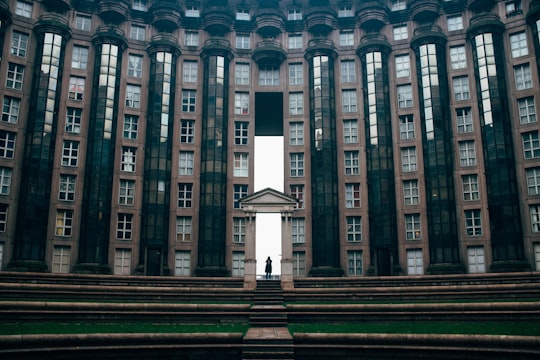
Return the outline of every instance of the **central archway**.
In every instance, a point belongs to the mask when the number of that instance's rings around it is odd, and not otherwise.
[[[283,289],[290,289],[294,288],[293,277],[292,246],[291,232],[292,234],[292,214],[297,208],[297,200],[279,191],[270,188],[269,187],[245,197],[240,200],[240,206],[244,211],[246,218],[245,264],[244,265],[244,288],[249,289],[256,289],[256,218],[257,213],[281,213],[281,249],[282,253],[281,262],[281,285]]]

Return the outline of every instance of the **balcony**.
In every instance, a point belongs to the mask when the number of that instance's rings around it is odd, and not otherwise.
[[[281,12],[275,9],[265,8],[267,9],[262,9],[257,12],[254,17],[255,28],[260,35],[264,37],[272,37],[277,35],[283,32],[285,28],[285,18]]]
[[[264,40],[259,42],[253,52],[252,59],[259,65],[280,65],[284,61],[286,57],[286,53],[281,44],[274,40]]]
[[[234,20],[234,15],[229,8],[221,7],[210,7],[202,14],[203,26],[205,30],[212,34],[225,34],[231,31]]]
[[[382,4],[378,2],[371,1],[361,5],[358,11],[357,20],[361,28],[367,31],[377,31],[381,29],[388,21],[388,8]]]
[[[70,0],[43,0],[42,2],[45,7],[50,11],[59,12],[61,13],[67,11],[72,8],[71,7]]]
[[[325,56],[329,56],[335,59],[338,55],[335,47],[333,41],[328,39],[319,38],[317,39],[313,39],[309,41],[305,54],[305,58],[308,59],[321,55]]]
[[[122,22],[126,20],[129,13],[131,7],[131,3],[126,0],[99,0],[98,7],[98,14],[104,21],[113,23],[117,24]]]
[[[317,35],[326,35],[332,31],[336,26],[336,14],[332,9],[328,8],[317,7],[307,12],[305,19],[307,28],[310,33]]]
[[[181,22],[182,16],[181,10],[174,1],[162,1],[164,0],[154,3],[149,10],[149,12],[151,15],[151,24],[155,27],[160,31],[172,31],[178,28]]]
[[[414,0],[409,3],[410,12],[412,16],[413,20],[420,23],[428,21],[433,21],[438,18],[441,8],[440,4],[438,0]]]
[[[496,2],[496,0],[468,0],[468,8],[472,11],[478,13],[485,12],[489,12],[494,6]]]

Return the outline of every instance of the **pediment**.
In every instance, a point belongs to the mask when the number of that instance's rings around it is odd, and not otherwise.
[[[283,209],[291,210],[296,208],[297,204],[297,200],[294,198],[286,194],[271,188],[266,188],[240,199],[241,208],[245,210],[254,210],[262,212],[277,212]]]

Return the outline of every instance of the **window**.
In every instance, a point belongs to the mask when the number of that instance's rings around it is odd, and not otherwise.
[[[135,108],[140,108],[141,92],[141,86],[137,85],[132,85],[128,84],[127,86],[126,84],[126,107]]]
[[[470,108],[459,108],[461,109],[456,109],[457,129],[458,133],[468,133],[473,131],[473,126],[471,110]]]
[[[249,161],[248,160],[248,153],[235,153],[234,156],[234,176],[239,177],[248,177],[249,173],[248,168]]]
[[[405,172],[412,172],[417,170],[417,162],[416,147],[404,147],[406,148],[401,148],[401,153],[402,171]]]
[[[193,175],[194,169],[194,152],[192,151],[180,151],[179,154],[179,165],[178,174],[181,176],[186,176]]]
[[[526,173],[528,192],[529,195],[540,195],[540,167],[535,167],[531,168],[526,168]]]
[[[405,224],[406,240],[416,240],[421,239],[421,231],[420,214],[406,214],[405,217]]]
[[[395,57],[396,65],[396,77],[410,77],[410,58],[408,54],[404,55],[400,55]]]
[[[123,138],[126,139],[137,139],[138,129],[138,116],[130,115],[125,115],[124,117],[123,132]]]
[[[249,34],[245,35],[241,34],[243,35],[237,35],[236,38],[236,48],[239,49],[250,49],[250,38]]]
[[[196,91],[194,90],[182,90],[182,111],[185,112],[195,112],[196,98]]]
[[[132,240],[133,222],[133,215],[131,214],[119,213],[117,216],[117,233],[116,238],[120,240]]]
[[[16,3],[15,12],[16,15],[19,15],[24,17],[31,18],[32,16],[32,12],[33,4],[29,2],[25,1],[18,0]]]
[[[114,275],[131,275],[131,249],[115,249],[114,268]]]
[[[88,63],[88,59],[89,49],[86,47],[75,45],[74,44],[73,49],[71,67],[74,69],[84,70],[87,69]]]
[[[470,201],[479,200],[479,193],[478,176],[475,174],[468,175],[463,175],[462,179],[463,201]]]
[[[198,6],[194,5],[189,5],[191,6],[187,6],[186,9],[185,16],[188,17],[199,17],[200,15],[200,14]]]
[[[81,77],[79,77],[71,76],[70,79],[69,83],[69,87],[68,98],[71,100],[83,100],[85,88],[85,78]]]
[[[339,36],[340,46],[354,46],[354,34],[352,30],[343,30],[342,32],[341,30]]]
[[[233,195],[233,208],[238,209],[240,208],[240,199],[248,195],[248,185],[242,184],[235,184],[233,187],[234,190]]]
[[[480,209],[474,209],[472,210],[465,210],[465,220],[466,236],[482,236],[482,227],[480,213]]]
[[[28,35],[26,34],[15,31],[13,31],[12,35],[12,39],[11,43],[10,52],[13,55],[25,58],[26,57],[28,42]]]
[[[447,19],[448,31],[452,31],[461,30],[463,29],[463,20],[461,15],[456,15],[458,16],[449,16]]]
[[[397,26],[393,28],[393,36],[395,41],[399,40],[403,40],[408,39],[408,30],[406,25],[400,25],[402,26]]]
[[[510,41],[512,56],[512,58],[529,55],[528,54],[528,50],[526,33],[524,31],[522,32],[516,33],[510,35]]]
[[[344,6],[340,6],[338,10],[338,17],[351,17],[353,16],[352,7],[351,5],[342,5]]]
[[[189,144],[193,144],[194,142],[195,130],[195,121],[191,120],[181,120],[180,138],[180,142],[182,143]]]
[[[463,69],[467,68],[467,63],[465,46],[463,45],[459,45],[461,46],[455,46],[450,48],[450,52],[451,68],[454,69]]]
[[[468,140],[466,141],[461,141],[458,143],[459,147],[460,165],[463,166],[476,166],[476,155],[475,144],[473,140]]]
[[[299,9],[289,9],[288,11],[288,15],[287,19],[291,21],[298,20],[302,20],[302,11]]]
[[[24,73],[24,67],[25,66],[13,63],[9,63],[8,68],[6,80],[6,87],[13,89],[20,90],[22,89]]]
[[[288,39],[288,48],[291,49],[302,49],[303,47],[303,41],[302,34],[289,34]]]
[[[175,254],[175,266],[174,275],[177,276],[190,276],[191,270],[191,262],[190,260],[191,256],[190,251],[176,251]]]
[[[135,40],[144,41],[145,39],[145,28],[144,26],[136,25],[131,25],[130,32],[130,38]]]
[[[303,145],[304,143],[304,130],[303,123],[301,122],[291,122],[289,125],[289,144],[294,146],[295,145]]]
[[[518,90],[522,90],[532,88],[532,81],[530,67],[528,63],[520,65],[514,66],[514,72],[515,76],[516,88]]]
[[[305,243],[305,219],[303,218],[292,218],[291,227],[292,225],[292,243]]]
[[[245,9],[238,9],[236,13],[236,20],[247,21],[251,20],[250,19],[250,17],[249,10]]]
[[[345,83],[356,82],[356,71],[355,64],[354,60],[343,60],[345,61],[341,61],[341,82]]]
[[[59,192],[58,199],[62,201],[74,201],[76,182],[76,175],[61,174],[60,177],[59,188]]]
[[[133,205],[134,203],[135,187],[135,182],[136,181],[132,180],[121,179],[119,185],[119,199],[118,201],[119,205]]]
[[[188,46],[198,46],[199,44],[199,34],[198,32],[186,31],[185,34],[185,45]]]
[[[279,73],[279,67],[275,66],[268,66],[264,67],[259,67],[259,85],[262,86],[271,86],[278,85],[280,84]]]
[[[423,275],[423,257],[421,249],[409,249],[406,251],[407,257],[407,275]]]
[[[516,16],[514,15],[522,14],[522,9],[521,0],[515,0],[507,2],[505,4],[506,13],[507,17]]]
[[[356,90],[342,90],[342,111],[345,112],[356,112],[357,110],[357,99]]]
[[[518,104],[520,120],[521,124],[533,123],[537,121],[536,116],[534,97],[528,97],[526,98],[518,99]]]
[[[136,153],[137,149],[134,147],[130,147],[124,146],[122,147],[121,166],[121,171],[130,172],[135,172],[136,168]]]
[[[189,61],[185,60],[183,64],[183,81],[185,82],[192,83],[196,83],[197,81],[198,69],[198,62],[196,61]]]
[[[66,140],[63,144],[62,163],[61,161],[62,166],[67,166],[74,167],[78,166],[79,141],[74,141]]]
[[[248,129],[249,123],[247,122],[235,122],[235,145],[248,145],[248,141],[249,137]]]
[[[401,85],[397,86],[398,103],[398,107],[401,108],[413,107],[412,86],[409,84],[406,85]]]
[[[245,239],[246,233],[245,229],[246,223],[246,219],[242,217],[234,217],[233,220],[233,242],[241,244],[245,243]]]
[[[358,250],[354,250],[350,251],[347,251],[348,271],[348,276],[363,276],[363,272],[362,251]]]
[[[540,144],[538,136],[538,131],[534,131],[530,132],[522,133],[522,139],[524,155],[525,159],[529,159],[536,158],[540,156]]]
[[[345,161],[345,174],[348,175],[358,175],[359,173],[359,155],[358,151],[345,151],[344,155]]]
[[[139,55],[131,54],[129,54],[128,59],[128,76],[140,78],[142,78],[143,60],[143,56]]]
[[[419,195],[418,180],[414,179],[415,180],[407,180],[403,181],[403,187],[404,205],[418,205],[419,203]]]
[[[302,85],[303,83],[303,65],[301,64],[296,63],[294,64],[289,64],[289,85]]]
[[[133,10],[143,11],[147,11],[147,1],[145,0],[133,0],[132,7]]]
[[[232,264],[232,276],[235,277],[239,277],[244,276],[244,271],[245,253],[243,252],[234,251],[233,253]]]
[[[69,133],[79,134],[81,131],[82,109],[78,108],[76,108],[68,107],[67,110],[66,114],[66,118],[65,131]]]
[[[191,241],[192,237],[192,218],[188,216],[177,216],[176,219],[176,241],[185,242],[187,242]]]
[[[303,93],[299,92],[300,93],[290,93],[289,96],[289,114],[292,115],[302,115],[304,112],[304,110]]]
[[[293,177],[303,177],[304,175],[304,154],[302,153],[291,153],[290,156],[290,176]]]
[[[298,276],[306,276],[305,253],[304,251],[293,251],[292,258],[293,276],[297,277]]]
[[[347,216],[346,218],[347,230],[347,241],[350,242],[358,242],[362,240],[362,232],[361,217],[359,216]]]
[[[10,194],[10,190],[12,177],[12,169],[10,168],[4,167],[0,167],[0,195],[8,195]]]
[[[359,208],[360,206],[360,184],[358,183],[350,183],[345,185],[345,194],[346,208]]]
[[[83,15],[76,15],[75,26],[77,30],[85,31],[89,32],[91,29],[91,17]]]
[[[529,206],[531,221],[532,232],[536,233],[540,232],[540,204],[533,204]]]
[[[191,208],[192,204],[192,202],[193,184],[189,183],[178,183],[178,207],[181,208]]]
[[[72,234],[73,210],[58,209],[56,213],[56,221],[55,232],[56,236],[67,237],[71,236]]]
[[[249,93],[240,92],[236,92],[235,95],[235,114],[240,114],[245,115],[249,114]]]
[[[8,205],[6,204],[0,204],[0,232],[5,232],[6,230],[7,221],[8,211]]]
[[[453,78],[453,83],[454,97],[456,101],[465,100],[471,99],[470,98],[469,81],[467,76],[460,76],[462,77],[457,77]]]
[[[12,97],[8,96],[4,96],[3,102],[2,117],[2,121],[5,122],[14,124],[18,123],[19,114],[20,110],[20,104],[21,102],[19,98]]]
[[[414,122],[413,115],[405,115],[399,117],[400,123],[400,139],[404,140],[408,140],[415,139],[415,135]]]
[[[350,120],[344,120],[343,123],[344,143],[349,144],[358,143],[358,122],[355,118]]]
[[[406,4],[405,0],[392,0],[391,11],[396,11],[405,10],[406,8]]]
[[[66,246],[53,246],[53,255],[51,271],[54,273],[69,273],[70,263],[70,247]]]
[[[301,185],[291,185],[290,188],[290,196],[296,199],[297,199],[298,203],[297,204],[297,208],[301,209],[304,208],[304,185],[299,184]]]
[[[250,73],[249,63],[236,63],[235,68],[235,84],[238,85],[249,85]]]
[[[485,270],[485,265],[484,246],[473,246],[467,247],[468,269],[468,273],[485,273],[486,269]]]

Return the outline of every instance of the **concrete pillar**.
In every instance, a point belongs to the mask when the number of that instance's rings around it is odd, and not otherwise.
[[[245,210],[246,224],[245,230],[246,234],[245,241],[245,248],[244,273],[244,289],[251,290],[256,289],[256,262],[257,264],[256,255],[256,211],[251,207]]]
[[[283,210],[281,212],[281,246],[282,250],[281,265],[281,285],[283,289],[294,289],[293,272],[293,262],[292,239],[292,210],[288,206]]]

